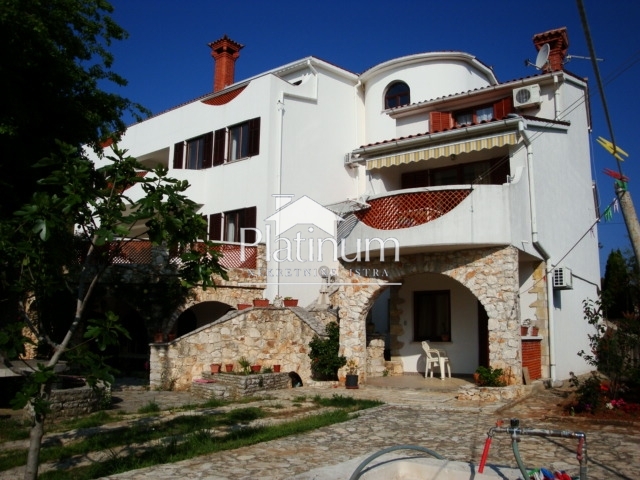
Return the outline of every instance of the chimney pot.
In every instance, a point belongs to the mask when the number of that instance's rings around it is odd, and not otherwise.
[[[221,90],[234,83],[235,63],[239,56],[239,52],[244,46],[232,40],[225,34],[222,38],[208,44],[211,50],[211,55],[215,62],[213,85],[213,92]]]
[[[553,71],[562,70],[567,53],[569,44],[568,36],[566,27],[552,30],[534,35],[533,40],[534,46],[538,52],[544,44],[549,44],[550,50],[547,65],[542,69],[546,73]]]

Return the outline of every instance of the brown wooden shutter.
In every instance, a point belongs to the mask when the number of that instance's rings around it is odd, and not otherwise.
[[[242,227],[245,228],[256,228],[257,218],[257,209],[254,205],[254,207],[249,207],[244,209],[244,221]],[[245,243],[251,244],[256,242],[256,232],[253,230],[248,230],[244,232],[245,236]]]
[[[430,131],[431,133],[449,129],[453,127],[453,117],[451,112],[430,112]]]
[[[210,132],[204,136],[204,140],[203,159],[202,168],[212,168],[213,142],[213,132]]]
[[[225,159],[226,145],[226,129],[225,128],[214,131],[213,156],[213,166],[223,165]]]
[[[248,156],[254,156],[259,154],[260,134],[260,117],[253,119],[249,121],[249,143]]]
[[[174,145],[173,168],[175,169],[182,169],[183,167],[184,142],[179,142]]]
[[[493,105],[494,117],[496,120],[500,120],[506,117],[508,114],[513,112],[513,104],[512,97],[510,96],[502,99],[497,102]]]
[[[209,240],[216,241],[222,241],[222,213],[217,213],[209,215]]]

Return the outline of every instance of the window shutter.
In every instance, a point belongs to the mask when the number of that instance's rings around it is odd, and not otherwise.
[[[214,135],[213,152],[213,166],[223,165],[225,159],[226,145],[226,129],[224,128],[215,131]]]
[[[255,206],[253,207],[249,207],[244,209],[244,225],[241,226],[244,228],[256,228],[257,218],[257,210]],[[244,232],[245,236],[245,243],[251,244],[255,243],[256,239],[256,232],[253,230],[249,230]]]
[[[512,97],[510,96],[502,99],[497,102],[493,105],[494,113],[494,117],[496,120],[500,120],[506,117],[508,114],[513,112],[513,104]]]
[[[260,117],[253,119],[249,121],[249,145],[248,156],[254,156],[259,154],[260,134]]]
[[[184,142],[179,142],[174,145],[173,167],[175,169],[182,169],[183,167],[183,162]]]
[[[449,129],[453,127],[453,117],[451,112],[430,112],[430,131],[431,133]]]
[[[209,240],[216,241],[222,241],[222,213],[217,213],[209,215]]]
[[[212,168],[213,142],[213,132],[210,132],[204,136],[204,142],[203,157],[202,168]]]

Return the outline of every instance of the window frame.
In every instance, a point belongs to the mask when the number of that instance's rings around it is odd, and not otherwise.
[[[449,341],[451,341],[451,290],[424,290],[424,291],[413,291],[413,342],[428,341],[442,341],[443,336],[449,336]],[[445,319],[436,319],[435,322],[429,320],[429,316],[438,316],[438,307],[446,306],[444,313]],[[420,301],[421,297],[426,301],[431,300],[431,304],[425,306],[425,303]],[[446,301],[446,305],[437,302],[438,297]]]
[[[222,242],[241,243],[241,229],[246,228],[256,228],[257,211],[255,206],[211,214],[209,216],[209,240]],[[256,235],[255,231],[247,231],[245,234],[245,244],[251,244],[255,243]],[[233,239],[230,241],[229,229],[230,223],[235,220]]]
[[[411,96],[410,89],[409,85],[403,81],[397,80],[389,84],[385,91],[384,99],[384,103],[385,109],[389,109],[401,107],[410,104],[411,100]],[[405,87],[404,90],[392,91],[398,87]],[[390,105],[392,99],[395,99],[396,101],[394,105]],[[406,96],[406,102],[403,102],[402,98]]]

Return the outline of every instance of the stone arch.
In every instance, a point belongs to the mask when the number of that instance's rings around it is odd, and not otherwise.
[[[468,288],[485,308],[488,318],[490,365],[496,368],[503,368],[510,372],[510,383],[521,383],[520,343],[517,301],[518,295],[518,251],[512,247],[495,247],[467,250],[401,255],[397,261],[376,261],[342,264],[338,272],[337,282],[344,285],[337,293],[336,303],[340,312],[341,338],[341,353],[348,358],[354,358],[359,365],[366,365],[366,313],[375,299],[388,284],[399,281],[410,274],[435,273],[446,275]]]

